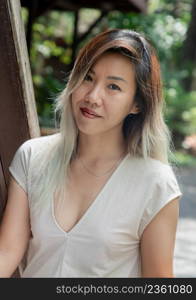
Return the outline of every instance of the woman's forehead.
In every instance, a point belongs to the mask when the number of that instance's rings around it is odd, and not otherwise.
[[[93,73],[94,74],[98,72],[110,74],[112,77],[112,72],[118,72],[119,74],[121,73],[123,74],[128,72],[131,73],[135,71],[134,68],[133,64],[131,61],[131,59],[124,55],[119,53],[114,53],[106,52],[108,53],[103,53],[91,67],[90,66],[89,72]]]

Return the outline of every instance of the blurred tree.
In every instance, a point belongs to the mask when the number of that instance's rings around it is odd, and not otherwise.
[[[151,0],[149,3],[149,12],[147,15],[139,16],[132,14],[124,14],[117,12],[111,12],[108,19],[109,27],[130,28],[144,33],[153,43],[158,53],[159,58],[161,62],[161,66],[163,78],[164,93],[167,104],[165,118],[172,132],[174,144],[176,148],[181,148],[185,136],[196,132],[195,121],[196,91],[192,90],[187,92],[181,83],[183,81],[188,77],[188,71],[187,66],[181,63],[182,59],[181,55],[184,43],[186,43],[186,32],[189,33],[187,29],[189,24],[192,24],[191,7],[193,12],[194,2],[191,0],[185,0],[181,1],[177,0],[172,1],[166,0]],[[193,60],[191,63],[192,68],[195,66]],[[194,39],[191,40],[195,47]],[[186,45],[188,50],[190,45]],[[192,35],[194,31],[192,28]]]
[[[164,93],[167,104],[165,119],[172,132],[175,145],[178,148],[182,147],[182,142],[185,136],[195,132],[195,120],[196,92],[193,90],[187,92],[181,83],[186,81],[190,82],[190,76],[194,77],[194,69],[190,73],[187,64],[182,63],[188,57],[193,57],[195,63],[195,56],[189,53],[196,53],[190,49],[195,49],[195,4],[196,0],[149,0],[148,14],[124,13],[117,11],[111,11],[93,30],[79,45],[75,52],[92,36],[108,28],[128,28],[142,32],[151,39],[157,51],[161,64],[163,77]],[[74,14],[70,12],[62,12],[52,11],[38,18],[33,28],[33,42],[31,50],[31,62],[39,117],[41,126],[54,126],[52,116],[51,106],[54,98],[66,84],[66,79],[69,73],[69,68],[73,54],[70,46],[73,41],[73,34]],[[83,34],[88,26],[100,16],[100,11],[93,9],[81,9],[78,26],[79,34]],[[193,89],[194,85],[192,80],[191,89]],[[191,66],[194,65],[192,60]]]
[[[187,76],[184,78],[183,83],[184,88],[188,91],[190,91],[194,89],[193,85],[196,79],[196,0],[193,0],[191,13],[191,17],[186,36],[182,49],[182,53],[181,58],[182,56],[181,63],[182,67],[186,68],[187,70]]]

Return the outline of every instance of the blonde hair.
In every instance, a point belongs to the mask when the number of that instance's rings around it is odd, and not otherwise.
[[[101,33],[93,38],[88,44],[81,49],[77,57],[73,68],[70,74],[67,85],[55,102],[55,114],[58,114],[60,119],[60,138],[56,146],[56,152],[53,148],[53,154],[58,153],[58,159],[56,158],[55,170],[50,173],[54,180],[52,185],[64,186],[68,175],[68,171],[71,160],[77,154],[77,146],[78,130],[73,117],[70,99],[73,91],[79,86],[89,70],[102,54],[107,51],[111,52],[115,51],[120,53],[129,57],[135,69],[137,87],[135,99],[140,107],[140,113],[133,116],[128,116],[125,118],[122,130],[126,142],[128,150],[131,155],[143,157],[145,160],[149,157],[168,164],[168,155],[170,153],[170,146],[171,142],[170,133],[164,121],[163,116],[164,103],[162,93],[160,67],[155,50],[148,40],[138,33],[134,31],[121,29],[112,29]],[[54,160],[56,155],[53,155]]]

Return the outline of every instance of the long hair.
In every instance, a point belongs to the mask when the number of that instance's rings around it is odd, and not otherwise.
[[[135,31],[122,29],[110,29],[99,34],[92,39],[79,52],[65,88],[55,102],[55,113],[60,117],[60,140],[58,150],[58,163],[56,163],[56,177],[56,182],[64,185],[68,175],[68,171],[71,160],[77,154],[77,148],[78,130],[73,117],[71,105],[71,96],[74,90],[79,87],[89,70],[104,52],[117,52],[129,57],[135,69],[136,84],[137,85],[135,99],[140,108],[140,113],[133,115],[128,115],[125,119],[122,128],[122,132],[128,148],[129,153],[134,156],[139,156],[145,159],[149,157],[168,164],[168,157],[171,139],[169,131],[164,121],[163,115],[164,103],[163,99],[160,69],[160,65],[154,48],[148,40],[143,36]]]

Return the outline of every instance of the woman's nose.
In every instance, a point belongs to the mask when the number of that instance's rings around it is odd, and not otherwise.
[[[102,88],[100,86],[96,85],[97,86],[92,87],[90,91],[89,90],[86,96],[86,101],[90,102],[91,104],[95,104],[95,102],[98,106],[101,105],[102,101]]]

